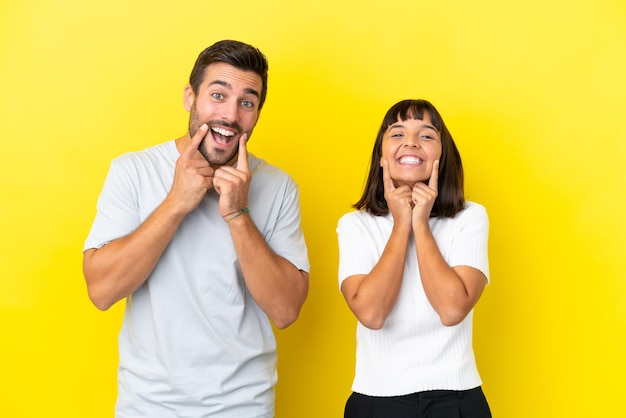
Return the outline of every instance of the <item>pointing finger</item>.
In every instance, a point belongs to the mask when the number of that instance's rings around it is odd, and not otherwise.
[[[436,191],[438,190],[438,185],[439,165],[439,160],[435,160],[433,164],[431,175],[428,184],[428,186]]]
[[[237,164],[237,169],[245,172],[249,172],[248,155],[247,149],[248,133],[244,133],[239,140],[239,148]]]
[[[385,159],[382,164],[383,172],[383,180],[384,190],[389,192],[395,190],[395,187],[389,173],[388,162],[389,161]]]
[[[194,136],[191,138],[191,142],[188,147],[184,152],[184,155],[189,158],[193,158],[201,142],[204,138],[208,130],[207,124],[202,124],[198,129]]]

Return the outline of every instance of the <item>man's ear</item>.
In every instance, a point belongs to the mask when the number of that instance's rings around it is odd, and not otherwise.
[[[188,113],[189,112],[190,112],[193,107],[193,106],[195,99],[195,94],[194,94],[192,86],[189,84],[187,84],[184,89],[183,102],[184,107]]]

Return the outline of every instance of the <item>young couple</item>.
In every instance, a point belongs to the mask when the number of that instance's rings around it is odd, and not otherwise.
[[[119,342],[118,396],[115,417],[273,417],[276,370],[276,344],[271,324],[284,329],[296,320],[308,293],[309,259],[301,225],[298,187],[288,174],[247,152],[247,143],[258,120],[267,92],[268,60],[256,47],[229,39],[213,44],[200,53],[184,91],[183,105],[190,114],[188,129],[183,137],[114,159],[98,201],[96,217],[84,246],[83,269],[90,300],[103,311],[123,299],[127,301]],[[337,228],[340,252],[339,281],[347,303],[358,319],[356,373],[352,394],[345,405],[346,418],[491,416],[483,393],[472,350],[471,312],[488,281],[487,239],[488,221],[484,207],[464,200],[462,160],[438,111],[425,100],[404,100],[395,105],[386,113],[374,145],[367,185],[354,211],[341,218]]]

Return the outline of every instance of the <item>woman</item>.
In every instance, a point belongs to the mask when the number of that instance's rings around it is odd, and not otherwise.
[[[348,305],[359,321],[357,328],[356,372],[352,388],[354,392],[346,402],[345,418],[462,417],[482,418],[492,416],[483,394],[472,348],[472,311],[488,281],[488,219],[484,206],[464,200],[462,162],[452,137],[435,107],[426,100],[404,100],[391,107],[384,118],[374,145],[368,178],[362,197],[354,206],[357,210],[342,216],[337,227],[340,254],[339,273],[340,288]]]

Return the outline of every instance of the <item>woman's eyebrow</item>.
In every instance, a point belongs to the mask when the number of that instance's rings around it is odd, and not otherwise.
[[[400,128],[404,128],[404,125],[401,123],[397,122],[389,126],[388,130],[390,130]],[[430,129],[438,133],[439,133],[438,129],[432,125],[426,124],[425,124],[420,127],[423,128]]]

